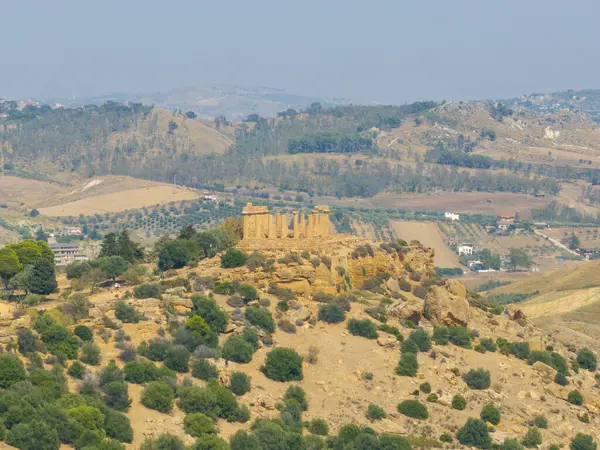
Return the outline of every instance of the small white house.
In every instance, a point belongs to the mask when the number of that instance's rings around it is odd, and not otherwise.
[[[217,202],[218,200],[217,196],[213,194],[208,193],[204,193],[203,198],[204,201],[207,202]]]
[[[474,247],[472,244],[462,243],[457,246],[457,251],[458,255],[472,255],[473,253]]]
[[[460,218],[459,214],[450,212],[445,212],[444,215],[445,218],[451,221],[459,221],[460,219]]]

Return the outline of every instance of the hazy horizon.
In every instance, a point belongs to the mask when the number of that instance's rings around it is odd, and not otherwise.
[[[568,8],[556,0],[520,2],[511,0],[496,4],[474,0],[407,2],[385,0],[346,2],[308,0],[299,4],[263,0],[251,3],[234,0],[229,2],[185,1],[170,4],[153,0],[142,2],[117,2],[113,0],[92,4],[70,0],[50,3],[39,0],[12,2],[3,5],[5,36],[9,36],[0,59],[0,95],[8,98],[89,97],[121,92],[131,94],[162,92],[177,88],[213,85],[264,86],[283,89],[288,93],[320,97],[341,97],[364,102],[400,103],[421,100],[463,100],[512,97],[528,93],[599,87],[600,63],[594,56],[597,33],[595,18],[600,11],[600,4],[589,0],[570,1]]]

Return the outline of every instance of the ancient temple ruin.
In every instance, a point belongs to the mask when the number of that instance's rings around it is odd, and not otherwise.
[[[242,213],[243,217],[243,240],[264,239],[274,240],[285,239],[301,239],[324,238],[329,236],[330,223],[329,216],[330,212],[328,206],[317,206],[313,209],[312,213],[307,215],[296,212],[291,220],[287,216],[279,213],[274,215],[269,214],[268,207],[264,206],[255,206],[249,203],[243,209]]]

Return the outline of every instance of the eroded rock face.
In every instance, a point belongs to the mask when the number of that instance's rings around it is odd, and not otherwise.
[[[435,323],[447,325],[458,325],[465,326],[468,324],[470,317],[469,303],[465,296],[460,296],[451,292],[451,288],[455,292],[460,292],[460,287],[453,282],[450,288],[447,282],[445,287],[437,286],[432,287],[430,291],[425,298],[424,311],[429,314]]]
[[[388,314],[393,317],[401,319],[406,319],[410,320],[415,323],[418,323],[421,317],[424,310],[424,304],[422,300],[418,299],[404,301],[402,300],[397,301],[388,307]]]

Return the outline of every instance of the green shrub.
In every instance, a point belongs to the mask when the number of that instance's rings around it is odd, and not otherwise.
[[[416,343],[422,353],[428,351],[431,349],[431,338],[424,329],[418,329],[410,333],[408,340],[411,340]]]
[[[523,446],[530,448],[534,448],[542,444],[542,435],[540,431],[535,427],[531,427],[526,434],[522,441]]]
[[[443,443],[449,443],[453,442],[453,440],[452,436],[448,433],[444,433],[439,437],[439,441]]]
[[[240,372],[233,372],[230,378],[230,384],[229,388],[235,395],[239,396],[243,395],[251,390],[250,377],[244,373]]]
[[[450,332],[448,327],[444,326],[436,326],[433,333],[432,340],[438,345],[446,345],[449,343],[450,337]]]
[[[345,321],[345,311],[336,303],[327,303],[319,307],[318,320],[323,321],[327,323],[339,323]]]
[[[140,450],[186,450],[186,447],[183,441],[179,438],[170,434],[166,433],[162,433],[156,440],[152,440],[151,438],[147,437],[140,446]]]
[[[401,356],[399,363],[395,370],[396,374],[400,376],[408,376],[413,377],[417,376],[418,368],[418,362],[416,354],[412,353],[404,352]]]
[[[409,399],[402,402],[398,404],[397,408],[398,412],[406,416],[417,419],[427,419],[429,416],[427,409],[427,407],[416,400]]]
[[[74,328],[74,334],[78,337],[83,341],[92,341],[93,337],[93,335],[92,330],[87,326],[83,325],[79,325]]]
[[[86,342],[82,347],[80,360],[84,363],[90,365],[94,365],[94,366],[99,364],[101,360],[101,351],[99,347],[91,342]]]
[[[473,347],[473,350],[478,352],[481,353],[485,353],[488,351],[482,346],[484,345],[478,344]]]
[[[562,386],[566,386],[570,383],[569,382],[565,374],[561,372],[557,372],[557,373],[554,380],[555,382],[556,383]]]
[[[482,390],[490,388],[491,381],[490,372],[484,369],[480,368],[481,369],[472,369],[463,376],[463,379],[468,386],[472,389]]]
[[[109,383],[103,387],[104,397],[104,401],[107,406],[112,409],[125,412],[129,409],[131,402],[128,396],[128,386],[125,382],[119,381],[114,381]]]
[[[367,412],[367,418],[372,421],[379,420],[380,420],[387,417],[387,415],[383,408],[379,406],[374,404],[370,404],[368,407]]]
[[[221,267],[226,268],[233,268],[240,267],[245,265],[248,257],[245,253],[235,248],[231,247],[221,256]]]
[[[459,326],[454,326],[449,328],[450,336],[449,338],[450,342],[457,346],[464,348],[471,348],[472,343],[471,342],[471,335],[469,331],[465,327]]]
[[[595,371],[597,367],[597,361],[596,357],[592,351],[586,348],[582,348],[577,355],[577,361],[582,369],[586,369],[590,371]]]
[[[572,404],[577,405],[582,405],[583,403],[583,397],[581,393],[576,390],[574,391],[569,392],[567,401]]]
[[[308,402],[305,391],[300,386],[296,385],[291,385],[287,390],[283,398],[284,402],[286,403],[290,400],[294,400],[299,406],[302,412],[308,410]]]
[[[247,363],[251,361],[255,350],[254,346],[240,335],[232,334],[227,339],[223,345],[222,351],[222,355],[225,360],[241,363]]]
[[[235,288],[237,293],[241,296],[244,303],[247,303],[254,300],[258,299],[258,292],[255,287],[249,284],[244,283],[240,283]]]
[[[165,367],[158,368],[150,361],[143,359],[139,359],[137,360],[131,361],[125,364],[123,371],[124,371],[124,379],[129,382],[140,384],[146,383],[152,381],[156,381],[162,378],[168,378],[175,379],[177,374],[173,371]]]
[[[211,329],[212,330],[219,333],[223,333],[227,329],[228,321],[228,314],[218,306],[214,299],[196,294],[191,297],[193,305],[193,314],[200,316]]]
[[[326,436],[329,432],[329,428],[327,424],[324,419],[318,418],[314,418],[316,419],[311,420],[308,427],[309,432],[315,435],[322,436]]]
[[[203,380],[214,379],[218,378],[219,373],[215,365],[205,359],[198,359],[193,362],[192,367],[192,376],[199,379]]]
[[[22,381],[26,379],[26,372],[23,364],[21,360],[9,354],[0,354],[0,388],[7,389],[17,382]]]
[[[530,352],[530,346],[528,342],[515,342],[510,345],[510,353],[514,355],[518,358],[523,360],[527,360],[529,356]]]
[[[245,312],[245,319],[253,325],[259,328],[268,333],[273,333],[276,328],[272,315],[267,309],[255,307],[246,307]]]
[[[135,308],[127,304],[123,301],[119,301],[116,305],[115,312],[115,317],[124,323],[138,323],[143,316],[140,315]]]
[[[132,443],[133,439],[133,430],[131,426],[129,418],[124,414],[120,412],[111,410],[107,410],[105,414],[105,419],[104,426],[107,436],[121,442],[128,443]]]
[[[189,368],[189,364],[190,352],[185,346],[181,345],[177,345],[170,348],[167,352],[165,356],[164,363],[166,367],[177,372],[182,373],[188,372]]]
[[[273,350],[268,353],[264,364],[261,368],[261,372],[268,378],[277,381],[288,381],[303,380],[302,364],[302,357],[292,349],[281,347]]]
[[[149,359],[153,361],[164,361],[167,353],[172,346],[171,342],[161,337],[157,337],[150,339],[147,344],[145,350],[139,349],[139,353],[145,356]]]
[[[428,402],[433,403],[437,402],[438,398],[437,394],[433,393],[432,393],[428,395],[426,399],[427,401]]]
[[[597,446],[592,437],[592,436],[580,433],[573,437],[570,443],[570,450],[596,450]]]
[[[516,438],[508,439],[510,438],[505,438],[505,439],[501,448],[503,450],[523,450],[524,447],[519,442]]]
[[[118,367],[114,361],[112,361],[100,370],[99,381],[99,386],[102,387],[114,381],[123,381],[124,379],[123,373],[119,367]]]
[[[548,427],[548,422],[546,418],[542,415],[540,416],[536,416],[533,421],[533,425],[537,428],[542,429],[547,429]]]
[[[52,429],[43,421],[33,420],[27,423],[18,423],[10,429],[6,443],[11,446],[15,447],[22,450],[58,450],[60,445],[59,439],[57,431]]]
[[[86,374],[86,370],[84,366],[78,361],[74,361],[70,366],[67,372],[69,376],[70,376],[77,379],[83,379],[84,375]]]
[[[160,382],[151,382],[144,390],[141,397],[141,403],[148,408],[156,410],[164,413],[172,411],[173,401],[175,397],[173,390],[168,384]]]
[[[494,425],[499,425],[501,418],[501,413],[499,409],[492,404],[488,402],[482,409],[480,413],[480,417],[484,422],[488,422]]]
[[[483,421],[479,419],[469,418],[463,427],[458,430],[456,435],[459,442],[465,446],[474,447],[485,450],[491,448],[491,441],[487,426]]]
[[[38,305],[43,301],[43,297],[41,295],[35,294],[29,294],[25,296],[25,297],[22,301],[22,302],[25,307],[33,307]]]
[[[153,284],[145,283],[147,284],[142,284],[135,287],[133,292],[135,298],[142,299],[151,298],[162,299],[161,290],[159,284]]]
[[[18,346],[20,353],[24,354],[33,353],[36,351],[36,339],[31,330],[24,328],[16,330]]]
[[[399,342],[403,342],[405,340],[404,339],[400,331],[397,327],[392,326],[388,324],[382,324],[378,326],[378,330],[394,335]]]
[[[422,392],[427,394],[431,393],[431,386],[429,382],[425,382],[421,384],[420,383],[419,390]]]
[[[463,396],[459,395],[455,395],[452,399],[452,408],[458,410],[465,410],[466,408],[467,402],[465,398]]]
[[[214,425],[213,419],[200,412],[190,414],[186,415],[183,423],[185,432],[190,435],[194,437],[199,437],[206,434],[216,434],[218,431]]]
[[[406,339],[401,345],[401,353],[411,353],[416,354],[419,352],[419,348],[417,344],[417,343],[410,339]]]
[[[234,284],[230,282],[216,282],[214,285],[214,291],[216,294],[225,295],[232,295],[236,292],[236,288]]]
[[[492,339],[488,338],[485,338],[480,340],[480,345],[487,351],[492,352],[496,352],[497,348],[497,346]]]
[[[377,327],[371,320],[367,319],[361,319],[363,320],[355,319],[350,319],[347,323],[347,327],[349,331],[352,335],[364,337],[370,339],[377,339]]]
[[[226,442],[221,438],[215,435],[209,434],[205,434],[198,438],[193,446],[193,450],[229,450],[229,447]]]

